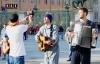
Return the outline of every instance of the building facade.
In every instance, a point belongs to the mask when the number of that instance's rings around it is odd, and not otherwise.
[[[71,7],[72,5],[72,1],[74,0],[0,0],[0,7],[6,7],[7,11],[27,11],[29,9],[33,9],[34,5],[38,5],[37,6],[39,10],[45,10],[43,9],[47,10],[45,9],[49,10],[53,10],[62,9],[66,9],[64,7],[67,2]],[[84,5],[84,6],[88,8],[92,8],[91,0],[87,0]],[[94,1],[95,1],[96,0],[94,0]]]
[[[99,5],[100,1],[100,0],[93,0],[93,20],[96,22],[100,22],[100,3]]]
[[[7,11],[27,11],[29,9],[33,9],[34,5],[37,5],[38,9],[41,10],[45,9],[49,10],[60,9],[64,9],[64,6],[67,0],[0,0],[0,7],[6,7]],[[50,1],[51,1],[51,2],[50,3]]]

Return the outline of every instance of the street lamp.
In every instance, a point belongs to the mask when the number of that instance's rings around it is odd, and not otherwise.
[[[2,0],[1,1],[0,9],[2,12],[2,8],[1,10],[2,6]]]
[[[34,4],[34,9],[33,7],[34,12],[37,12],[38,9],[36,4]]]
[[[34,16],[34,25],[36,25],[37,19],[37,12],[38,8],[36,4],[34,4],[34,6],[33,10],[35,15]]]
[[[69,5],[67,4],[65,4],[65,8],[66,16],[66,29],[69,25],[69,21],[70,23],[69,18]]]

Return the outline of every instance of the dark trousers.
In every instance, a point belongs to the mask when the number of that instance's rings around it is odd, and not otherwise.
[[[26,32],[24,32],[24,40],[26,40],[26,36],[27,38],[26,33]]]
[[[91,64],[91,60],[90,62],[91,58],[91,49],[87,48],[77,47],[73,47],[72,53],[71,64],[81,64],[79,63],[84,64]]]

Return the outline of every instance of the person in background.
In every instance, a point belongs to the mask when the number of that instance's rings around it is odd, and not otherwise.
[[[27,39],[26,30],[23,35],[24,40],[26,40]]]
[[[9,54],[10,48],[9,43],[9,39],[5,30],[5,34],[4,32],[3,37],[0,43],[1,44],[3,45],[3,54],[6,56],[7,64],[11,64],[9,62]]]
[[[60,24],[60,26],[58,28],[58,32],[60,32],[61,36],[60,38],[63,39],[64,35],[64,30],[62,26],[62,24]]]
[[[40,28],[37,23],[35,29],[37,34],[37,32],[38,32]]]
[[[100,23],[98,21],[98,31],[100,34]]]
[[[4,22],[3,27],[1,31],[1,41],[3,39],[3,35],[6,31],[6,29],[7,23],[5,23]],[[3,60],[6,59],[6,56],[3,52],[3,59],[2,57]],[[2,48],[4,46],[2,43]]]
[[[68,34],[69,30],[69,27],[67,27],[65,34],[65,38],[66,40],[69,45],[69,59],[66,61],[71,61],[72,52],[72,48],[71,43],[72,45],[72,39],[71,38]],[[72,25],[73,21],[71,21],[70,23],[70,27]]]
[[[27,29],[26,33],[26,37],[28,40],[28,35],[30,31],[31,30]]]
[[[0,47],[0,58],[1,56],[1,52],[2,54],[1,48],[1,44]]]

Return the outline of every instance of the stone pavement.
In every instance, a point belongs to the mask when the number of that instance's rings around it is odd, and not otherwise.
[[[43,52],[39,52],[36,41],[35,42],[34,35],[29,35],[28,38],[29,39],[24,41],[25,43],[26,53],[25,60],[25,64],[38,64],[43,63],[43,56],[44,56]],[[66,61],[68,58],[69,51],[68,47],[69,49],[67,42],[66,44],[65,38],[64,40],[60,40],[59,45],[60,49],[59,47],[60,51],[60,55],[59,64],[70,64],[70,62]],[[100,64],[100,45],[99,41],[100,43],[100,38],[98,38],[97,48],[96,49],[92,49],[91,62],[91,64]],[[1,56],[0,59],[0,64],[6,64],[6,61],[5,60],[1,60]]]

